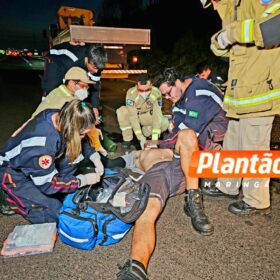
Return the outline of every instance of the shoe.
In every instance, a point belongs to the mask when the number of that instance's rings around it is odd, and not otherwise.
[[[203,194],[207,196],[214,197],[226,197],[232,199],[238,199],[239,195],[239,194],[236,195],[232,195],[224,193],[214,186],[209,186],[211,187],[205,187],[201,188]]]
[[[2,215],[11,216],[16,214],[16,213],[13,209],[12,210],[10,206],[6,205],[1,205],[0,208],[0,212]]]
[[[131,142],[129,141],[123,141],[121,144],[122,148],[125,149],[130,149],[131,145]]]
[[[0,213],[4,215],[11,216],[11,215],[15,215],[16,213],[11,207],[11,206],[6,200],[7,197],[8,199],[8,196],[1,187],[0,190]]]
[[[258,209],[249,205],[245,202],[242,200],[235,202],[230,204],[228,208],[229,212],[230,212],[237,215],[250,215],[257,214],[268,215],[271,213],[271,209],[270,207],[262,209]]]
[[[127,260],[123,267],[119,266],[120,271],[117,275],[117,280],[148,280],[147,274],[146,270],[144,266],[141,262],[134,260]]]
[[[185,203],[184,210],[186,214],[190,217],[191,217],[191,221],[193,226],[196,231],[203,235],[209,235],[213,234],[214,230],[214,227],[209,220],[204,211],[204,209],[202,199],[202,195],[200,191],[195,189],[192,189],[187,191],[185,198]]]

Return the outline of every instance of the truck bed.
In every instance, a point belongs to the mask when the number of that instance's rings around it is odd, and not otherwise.
[[[53,46],[64,42],[74,41],[78,41],[88,43],[98,43],[112,45],[133,45],[150,46],[150,29],[123,28],[110,27],[90,26],[70,25],[69,29],[66,29],[58,34],[58,36],[53,39],[52,44]]]

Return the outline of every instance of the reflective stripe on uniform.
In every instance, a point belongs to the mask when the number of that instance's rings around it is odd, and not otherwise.
[[[253,97],[243,98],[238,99],[227,96],[225,96],[224,101],[225,104],[234,106],[235,107],[249,107],[262,104],[265,103],[278,99],[280,99],[280,89],[275,89],[277,90],[272,90],[267,92]]]
[[[64,92],[67,96],[72,96],[74,95],[70,93],[67,89],[65,85],[61,85],[60,84],[59,89]]]
[[[45,146],[46,141],[46,137],[32,137],[21,141],[20,144],[15,147],[9,151],[6,152],[4,157],[0,156],[0,165],[4,164],[3,163],[3,161],[8,161],[13,158],[19,155],[21,152],[23,148],[39,146]]]
[[[152,134],[160,134],[161,132],[161,130],[159,129],[152,129]]]
[[[100,76],[97,76],[93,75],[89,72],[87,73],[91,80],[97,82],[101,81],[100,80]]]
[[[50,52],[51,55],[65,55],[70,58],[73,62],[75,62],[79,59],[78,58],[75,54],[70,51],[66,49],[56,50],[58,49],[51,49]]]
[[[156,100],[156,97],[152,94],[151,95],[150,93],[149,98],[154,101]]]
[[[196,96],[206,96],[210,97],[218,104],[222,107],[223,102],[214,92],[207,90],[196,90]]]
[[[181,130],[185,129],[189,129],[189,127],[187,127],[182,121],[178,126],[179,129]]]
[[[119,128],[123,131],[128,130],[133,128],[130,126],[126,126],[128,127],[121,127]]]
[[[138,135],[142,135],[142,131],[140,130],[135,130],[135,134]]]
[[[186,115],[186,109],[179,109],[178,107],[174,107],[172,110],[172,112],[179,112],[185,115]]]
[[[273,5],[265,11],[262,15],[262,17],[266,17],[269,16],[269,15],[274,13],[280,9],[280,3],[276,3]]]
[[[52,180],[55,174],[59,173],[58,172],[55,168],[51,173],[48,174],[43,176],[33,177],[32,175],[30,176],[35,185],[40,186],[45,184],[46,183],[50,183]]]
[[[80,162],[84,159],[84,157],[81,153],[72,163],[72,164],[76,164]]]
[[[157,134],[152,134],[152,140],[158,140],[159,135]]]
[[[249,43],[253,41],[253,28],[254,20],[252,19],[246,19],[248,20],[243,20],[242,22],[241,39],[241,43]]]

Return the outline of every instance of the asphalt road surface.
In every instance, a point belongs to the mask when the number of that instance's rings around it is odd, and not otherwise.
[[[227,212],[227,206],[231,201],[227,199],[215,199],[205,198],[204,203],[206,211],[215,227],[215,231],[212,236],[204,237],[198,234],[193,230],[190,220],[183,212],[183,196],[178,196],[169,200],[167,205],[157,223],[157,244],[148,269],[151,280],[266,280],[280,280],[280,195],[275,193],[272,188],[272,214],[268,216],[237,217]],[[118,271],[117,264],[123,264],[129,256],[131,237],[132,230],[120,243],[106,247],[97,246],[93,251],[83,251],[65,245],[58,238],[53,253],[12,258],[0,258],[0,279],[14,280],[21,279],[34,279],[83,280],[94,279],[99,280],[116,279],[115,275]],[[11,133],[30,116],[40,101],[41,96],[39,72],[0,71],[0,144],[1,146]],[[104,116],[111,130],[118,130],[115,121],[114,109],[122,104],[125,92],[131,85],[129,82],[119,82],[112,80],[102,82],[102,100],[105,106]],[[16,225],[29,224],[24,219],[17,215],[10,217],[0,215],[0,241],[3,242]]]

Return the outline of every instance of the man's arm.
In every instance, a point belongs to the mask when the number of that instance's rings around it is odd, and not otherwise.
[[[280,1],[273,1],[273,4],[269,6],[261,16],[261,18],[253,18],[247,19],[240,21],[235,21],[225,26],[225,28],[217,33],[212,37],[212,43],[217,43],[221,49],[225,49],[229,45],[236,43],[247,44],[254,44],[259,47],[264,48],[271,48],[276,46],[280,44]],[[225,43],[223,48],[223,43]],[[222,40],[222,44],[220,43]]]

